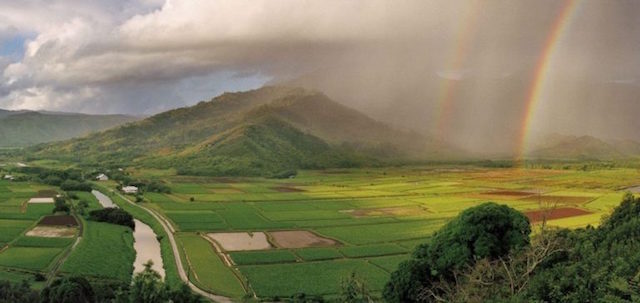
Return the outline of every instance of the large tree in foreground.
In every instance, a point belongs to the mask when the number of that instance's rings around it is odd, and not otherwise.
[[[507,255],[510,251],[520,249],[529,245],[529,235],[531,231],[529,221],[524,215],[510,207],[489,202],[463,211],[458,217],[451,221],[436,233],[430,243],[419,246],[414,252],[412,259],[402,263],[396,271],[392,273],[391,279],[385,287],[383,295],[388,302],[416,302],[428,296],[437,298],[442,290],[435,286],[443,283],[454,282],[460,278],[457,274],[473,264],[480,259],[497,259]]]

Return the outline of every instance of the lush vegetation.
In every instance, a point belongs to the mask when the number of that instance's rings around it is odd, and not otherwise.
[[[152,263],[147,263],[144,270],[134,276],[131,284],[123,283],[99,284],[79,276],[70,276],[57,279],[40,292],[34,291],[26,280],[19,283],[7,281],[0,281],[0,302],[15,303],[56,303],[60,302],[71,303],[115,302],[120,303],[167,303],[171,302],[190,303],[204,302],[202,297],[191,292],[190,288],[184,284],[177,288],[172,289],[162,281],[159,274],[151,269]]]
[[[186,253],[185,260],[189,267],[189,271],[193,271],[189,278],[196,284],[208,290],[221,294],[236,298],[244,297],[245,291],[242,283],[230,268],[226,267],[221,258],[217,256],[212,245],[208,241],[197,235],[185,234],[178,237]],[[218,283],[221,281],[225,281],[225,283]]]
[[[554,302],[575,301],[574,297],[559,297],[580,286],[560,279],[561,272],[573,272],[594,283],[606,280],[610,285],[594,294],[613,292],[627,301],[634,298],[634,279],[621,269],[635,265],[633,255],[606,253],[596,236],[586,232],[554,230],[559,227],[578,228],[591,224],[596,225],[618,205],[623,195],[620,189],[630,187],[639,176],[638,170],[594,163],[565,165],[558,163],[533,169],[493,168],[470,166],[408,167],[395,168],[301,171],[292,179],[232,178],[177,175],[174,170],[128,168],[122,171],[111,168],[110,174],[119,175],[122,183],[158,184],[169,189],[145,190],[139,203],[131,204],[110,193],[119,184],[112,181],[91,184],[106,193],[125,211],[151,226],[159,237],[164,260],[174,260],[167,234],[156,220],[139,206],[144,206],[165,217],[175,227],[180,253],[191,281],[202,288],[237,298],[256,295],[263,299],[288,298],[295,300],[330,300],[344,295],[355,300],[370,298],[378,302],[393,271],[406,267],[406,260],[429,258],[429,280],[420,285],[416,300],[433,300],[424,294],[427,288],[441,298],[455,302],[483,302],[512,300],[537,301],[533,286],[550,296],[540,300]],[[0,266],[0,279],[19,281],[24,278],[34,281],[36,276],[51,272],[75,239],[48,239],[23,235],[43,214],[50,214],[54,204],[26,204],[31,197],[61,193],[70,211],[80,215],[83,208],[88,213],[101,207],[90,193],[78,191],[62,192],[35,182],[0,181],[0,244],[7,247],[0,254],[0,260],[10,260]],[[116,298],[117,289],[130,282],[134,252],[129,228],[86,220],[83,239],[62,266],[57,277],[81,275],[89,280],[96,297]],[[538,278],[538,271],[526,277],[526,287],[513,280],[513,290],[501,262],[518,270],[541,243],[552,243],[568,251],[577,247],[617,262],[597,273],[602,276],[614,273],[615,277],[597,281],[589,275],[593,267],[558,267],[545,278]],[[507,251],[486,249],[494,246],[487,235],[508,226],[496,225],[500,220],[483,214],[519,214],[505,211],[505,204],[532,219],[539,210],[576,210],[580,212],[548,217],[545,238],[538,237],[540,220],[528,226],[536,231],[531,238]],[[275,249],[263,251],[217,251],[205,237],[208,232],[265,232]],[[274,230],[304,230],[330,242],[312,244],[326,247],[283,246],[271,235]],[[30,181],[57,175],[61,181],[75,180],[76,170],[30,168]],[[451,283],[451,277],[482,276],[503,277],[487,284]],[[174,291],[180,286],[174,262],[164,262],[168,283]],[[485,210],[465,217],[463,210],[481,205],[486,201],[496,201]],[[90,237],[91,229],[97,225],[111,226],[104,236]],[[291,284],[284,278],[303,275],[306,281]],[[445,228],[450,225],[469,226],[475,222],[487,228]],[[586,253],[566,258],[584,258],[595,264]],[[468,237],[474,237],[473,246],[462,245]],[[512,237],[499,233],[498,240]],[[607,232],[625,234],[615,228]],[[220,285],[220,280],[237,282]],[[587,237],[594,244],[580,242]],[[619,244],[626,250],[636,248]]]
[[[302,89],[279,87],[266,87],[253,91],[222,95],[209,102],[203,102],[195,106],[168,111],[141,121],[83,138],[56,144],[40,146],[32,149],[34,158],[60,159],[87,164],[114,166],[133,163],[134,159],[145,167],[162,168],[177,168],[181,174],[190,175],[239,176],[248,175],[287,177],[294,176],[297,169],[312,168],[374,166],[382,161],[387,162],[435,155],[435,149],[425,143],[430,141],[417,135],[395,130],[356,111],[338,104],[320,93]],[[453,154],[443,144],[439,144],[440,151],[444,151],[440,156]]]
[[[514,210],[492,204],[482,205],[465,211],[456,219],[439,230],[430,242],[418,247],[410,260],[403,262],[393,274],[385,289],[384,296],[388,302],[629,302],[640,301],[640,257],[637,252],[640,246],[637,240],[640,236],[640,199],[628,194],[610,216],[597,228],[589,227],[575,230],[543,228],[529,240],[529,223],[524,217]],[[499,206],[506,209],[497,211]]]
[[[20,111],[16,112],[0,111],[0,147],[22,147],[39,143],[63,140],[81,136],[94,132],[106,129],[129,122],[134,121],[134,117],[119,115],[94,115],[72,114],[43,113],[37,112],[26,112]]]
[[[464,269],[478,259],[495,260],[506,256],[510,251],[521,248],[529,244],[530,227],[528,219],[522,214],[507,206],[488,203],[463,211],[458,217],[447,224],[437,232],[429,243],[421,245],[414,251],[412,259],[401,264],[399,269],[391,275],[391,280],[385,288],[384,295],[385,299],[390,302],[403,302],[420,301],[423,297],[431,295],[435,300],[441,296],[440,290],[436,288],[433,284],[448,283],[455,283],[458,279],[456,272]]]
[[[88,221],[84,221],[83,238],[77,247],[71,254],[62,267],[63,272],[70,273],[87,277],[94,277],[112,279],[127,282],[131,280],[133,269],[133,264],[135,257],[135,252],[133,249],[133,238],[131,229],[127,227],[100,222]]]
[[[132,215],[126,211],[122,209],[118,208],[103,208],[105,209],[94,210],[89,213],[89,220],[100,222],[105,222],[125,226],[135,230],[135,223]]]

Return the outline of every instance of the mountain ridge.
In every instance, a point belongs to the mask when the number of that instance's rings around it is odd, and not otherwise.
[[[24,147],[36,144],[64,140],[85,135],[137,120],[139,117],[118,114],[112,115],[95,115],[76,113],[62,113],[39,111],[22,110],[14,111],[0,109],[0,147]]]
[[[34,149],[36,156],[68,155],[97,163],[118,163],[143,164],[159,168],[175,168],[186,174],[235,175],[274,175],[286,171],[309,168],[348,167],[391,162],[413,161],[437,156],[446,157],[459,152],[454,148],[430,138],[394,129],[353,109],[337,103],[318,91],[297,88],[269,86],[247,92],[225,93],[206,102],[201,102],[193,106],[167,111],[145,119],[86,137],[38,147]]]

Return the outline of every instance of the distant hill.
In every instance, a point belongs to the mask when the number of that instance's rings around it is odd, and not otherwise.
[[[90,115],[71,113],[37,112],[38,111],[14,111],[0,110],[0,147],[23,147],[40,143],[65,140],[76,137],[84,136],[94,132],[104,130],[119,125],[136,120],[137,118],[131,116],[121,115]]]
[[[605,140],[589,136],[566,136],[555,134],[547,137],[539,147],[528,153],[528,157],[532,158],[547,159],[585,159],[608,160],[636,157],[640,156],[640,143],[629,140]]]
[[[445,144],[413,133],[396,130],[361,113],[331,100],[322,93],[298,88],[282,87],[265,87],[257,90],[235,93],[226,93],[207,102],[202,102],[194,106],[168,111],[137,122],[86,137],[55,144],[40,146],[34,149],[36,157],[59,157],[63,155],[84,161],[118,165],[127,164],[139,164],[160,168],[175,168],[186,174],[217,175],[258,175],[271,176],[302,168],[348,167],[384,163],[450,157],[461,153]]]

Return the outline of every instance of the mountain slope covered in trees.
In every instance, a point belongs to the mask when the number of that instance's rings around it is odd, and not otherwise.
[[[542,159],[583,160],[587,159],[604,160],[622,159],[636,157],[640,155],[640,143],[629,140],[605,140],[590,136],[571,136],[553,135],[547,137],[539,147],[528,153],[528,157]]]
[[[56,141],[64,140],[87,135],[93,132],[104,130],[116,126],[131,122],[138,118],[124,115],[92,115],[65,113],[39,112],[31,111],[12,111],[0,110],[0,147],[22,147],[35,144]]]
[[[186,174],[209,175],[257,175],[270,176],[284,174],[302,168],[350,167],[386,163],[451,157],[461,153],[448,145],[420,135],[394,129],[359,112],[333,101],[321,93],[300,88],[280,87],[266,87],[252,91],[235,93],[226,93],[207,102],[201,102],[195,106],[168,111],[137,122],[86,137],[57,144],[40,146],[34,149],[36,157],[65,157],[69,159],[81,159],[86,162],[118,165],[129,164],[138,164],[159,168],[175,168]]]

